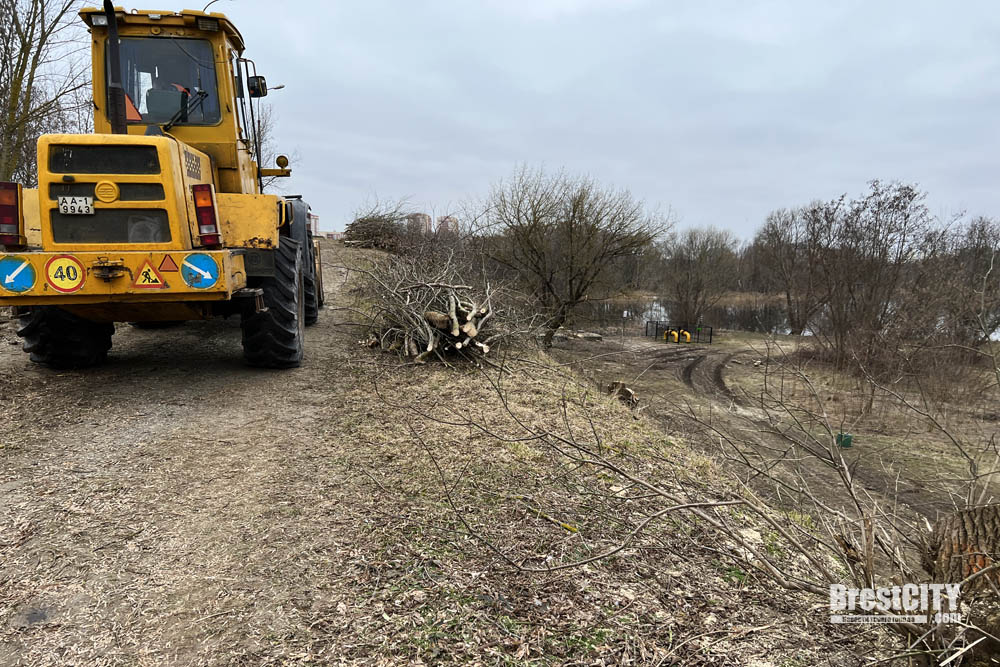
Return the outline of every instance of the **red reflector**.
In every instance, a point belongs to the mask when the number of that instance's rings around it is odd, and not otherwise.
[[[219,232],[215,205],[214,190],[211,184],[201,184],[192,186],[194,198],[196,217],[199,233],[200,244],[204,246],[221,246],[222,242]]]
[[[17,183],[7,182],[0,182],[0,245],[9,246],[17,246],[23,243],[21,236],[21,222],[19,194],[19,187]]]
[[[214,230],[216,226],[215,221],[214,210],[210,208],[198,208],[197,213],[199,226],[203,228],[210,227]]]

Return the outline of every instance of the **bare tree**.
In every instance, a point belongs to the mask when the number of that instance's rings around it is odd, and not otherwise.
[[[835,363],[842,368],[855,358],[868,365],[885,348],[887,339],[904,339],[912,332],[915,319],[927,319],[933,310],[926,298],[928,289],[934,285],[933,277],[927,270],[931,265],[927,260],[941,250],[942,232],[935,224],[924,202],[926,195],[911,185],[871,181],[869,192],[862,198],[846,202],[843,197],[811,208],[808,215],[815,221],[822,250],[817,256],[826,305],[814,328]]]
[[[83,36],[82,27],[76,21],[75,10],[79,3],[74,0],[0,0],[0,82],[0,169],[0,180],[16,180],[32,186],[36,180],[35,157],[35,141],[40,134],[51,131],[82,129],[74,126],[72,113],[80,103],[92,104],[89,99],[82,100],[78,94],[88,83],[83,64],[78,55],[87,42],[76,39]]]
[[[543,343],[549,347],[556,330],[566,322],[577,305],[588,299],[601,281],[606,278],[617,260],[642,253],[667,226],[667,221],[649,211],[627,191],[604,188],[591,179],[572,177],[564,173],[550,175],[540,170],[521,168],[512,178],[493,187],[480,218],[484,225],[484,249],[492,259],[510,271],[527,290],[548,319]]]
[[[692,228],[667,241],[662,247],[665,260],[662,283],[676,303],[676,310],[670,314],[674,320],[692,325],[699,323],[706,310],[715,304],[729,290],[733,288],[738,274],[738,266],[736,258],[736,240],[729,232],[712,228]]]
[[[256,118],[258,129],[257,133],[261,149],[261,168],[267,168],[274,164],[279,154],[276,135],[278,122],[278,116],[273,105],[261,103]],[[262,178],[262,190],[270,192],[275,191],[280,192],[284,190],[285,177],[272,176]],[[293,169],[300,157],[296,151],[288,156]]]
[[[956,232],[951,239],[948,255],[939,265],[939,276],[941,284],[948,292],[944,312],[948,337],[951,342],[975,348],[984,345],[1000,328],[1000,268],[997,264],[1000,257],[1000,225],[994,220],[978,216]]]
[[[825,209],[820,203],[801,209],[780,209],[772,212],[755,237],[754,246],[760,263],[771,287],[781,292],[785,300],[789,327],[791,335],[801,335],[824,303],[818,264],[822,249],[819,234]]]

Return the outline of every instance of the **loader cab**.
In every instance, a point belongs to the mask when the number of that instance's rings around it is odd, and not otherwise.
[[[213,181],[219,192],[252,194],[260,192],[251,109],[241,92],[247,87],[242,83],[251,72],[243,58],[244,44],[242,36],[223,14],[194,11],[125,10],[116,7],[115,16],[119,35],[121,79],[125,95],[127,133],[131,135],[158,135],[166,133],[209,156],[212,162]],[[94,131],[101,134],[111,134],[109,82],[110,60],[107,17],[101,8],[84,8],[79,14],[91,31],[94,116]]]
[[[212,46],[208,40],[193,38],[128,37],[120,39],[122,80],[126,101],[126,122],[131,123],[161,126],[171,122],[178,126],[191,125],[212,126],[222,122],[219,91]]]

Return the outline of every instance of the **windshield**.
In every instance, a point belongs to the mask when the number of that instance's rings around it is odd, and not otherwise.
[[[200,125],[217,124],[220,119],[220,109],[213,52],[210,44],[207,40],[168,38],[121,38],[121,56],[122,83],[126,97],[126,118],[129,123],[165,124],[181,112],[177,124]]]

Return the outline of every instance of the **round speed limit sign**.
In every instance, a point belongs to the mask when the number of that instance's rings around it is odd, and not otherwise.
[[[71,293],[77,291],[83,286],[86,275],[83,265],[75,257],[67,255],[58,255],[49,260],[46,266],[46,272],[47,282],[57,291],[63,293]]]

